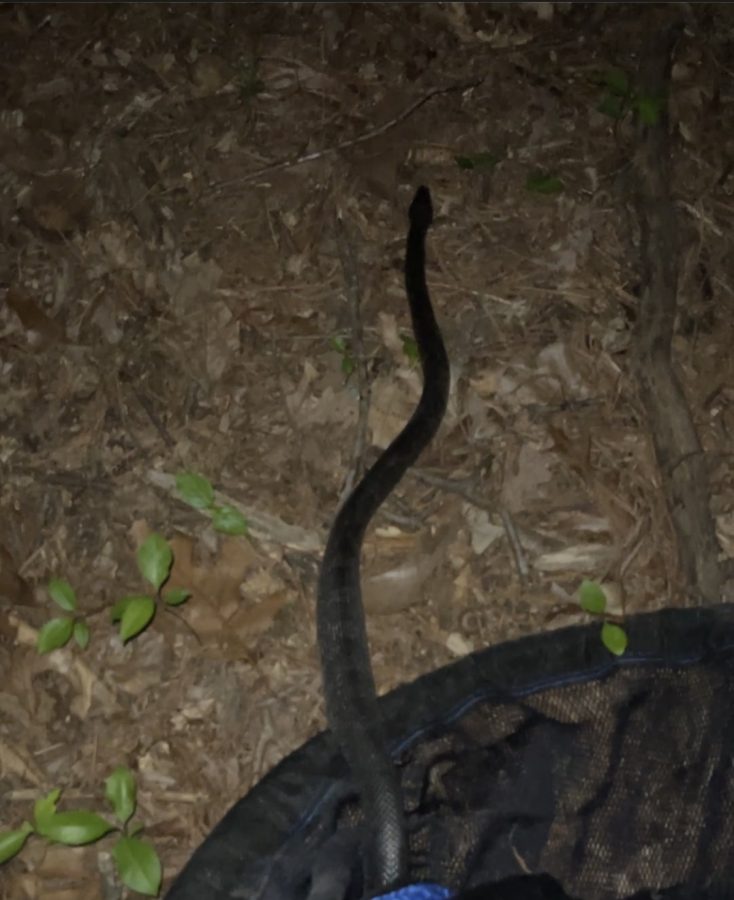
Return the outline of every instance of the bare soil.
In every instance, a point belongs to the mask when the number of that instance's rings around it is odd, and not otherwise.
[[[607,115],[619,69],[633,82],[647,35],[684,12],[673,4],[2,4],[0,8],[0,623],[0,830],[20,826],[40,794],[62,787],[64,808],[104,809],[104,779],[119,764],[132,768],[138,781],[138,816],[164,864],[166,885],[232,802],[324,724],[314,626],[314,583],[328,525],[344,491],[402,426],[420,394],[401,275],[407,205],[419,183],[431,186],[437,216],[429,240],[429,283],[452,361],[451,408],[438,438],[378,517],[365,548],[365,595],[377,682],[382,691],[493,642],[586,620],[574,597],[584,577],[605,583],[613,612],[623,615],[683,603],[675,541],[629,359],[640,281],[639,236],[630,194],[631,117]],[[730,6],[693,6],[672,73],[673,181],[679,240],[679,286],[674,358],[710,467],[711,503],[723,556],[731,556],[734,302],[731,253],[734,17]],[[74,851],[33,840],[0,872],[0,896],[9,900],[106,900],[128,896],[110,873],[108,841]],[[171,541],[176,555],[171,583],[191,588],[192,598],[174,612],[161,609],[145,632],[123,646],[109,618],[119,598],[146,591],[134,559],[141,542],[154,530]],[[91,630],[91,644],[38,655],[37,632],[57,612],[45,588],[53,576],[71,581]],[[249,518],[247,537],[223,537],[169,485],[184,470],[202,474]]]

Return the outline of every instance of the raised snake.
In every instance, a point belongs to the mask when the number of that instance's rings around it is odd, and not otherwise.
[[[419,187],[410,206],[404,273],[413,329],[423,371],[424,385],[418,405],[407,424],[364,476],[336,515],[328,539],[319,576],[317,598],[317,629],[328,724],[350,768],[360,799],[369,835],[365,863],[366,892],[381,893],[405,883],[408,872],[408,844],[399,776],[386,745],[370,659],[360,585],[360,554],[365,531],[372,517],[436,433],[446,410],[450,378],[449,361],[431,304],[425,277],[425,239],[433,217],[430,191],[425,186]]]

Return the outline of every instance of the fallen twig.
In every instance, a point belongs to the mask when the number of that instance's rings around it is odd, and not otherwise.
[[[220,492],[215,492],[215,502],[219,505],[230,505],[242,513],[247,520],[249,532],[258,539],[267,542],[275,543],[306,553],[320,552],[324,545],[323,536],[316,532],[285,523],[277,517],[256,510]],[[147,475],[147,480],[153,485],[166,491],[174,496],[178,496],[175,476],[151,469]],[[204,515],[210,515],[206,509],[197,510]]]
[[[477,484],[475,479],[468,479],[462,480],[443,478],[423,469],[415,469],[409,471],[410,476],[450,493],[456,494],[477,508],[481,509],[491,515],[499,514],[505,531],[518,575],[522,584],[526,584],[530,579],[530,568],[517,529],[509,512],[497,503],[490,503],[479,498],[476,490]]]
[[[350,307],[352,322],[351,332],[353,356],[356,362],[357,385],[359,401],[358,418],[351,463],[340,495],[339,506],[345,501],[357,480],[363,466],[363,458],[367,441],[368,419],[371,391],[367,373],[367,364],[365,356],[361,312],[362,294],[354,242],[346,229],[340,209],[337,216],[336,227],[337,245],[345,281],[347,297]]]
[[[672,51],[680,30],[673,26],[655,37],[641,64],[639,84],[640,94],[657,114],[654,124],[638,123],[638,148],[634,160],[637,211],[640,223],[640,247],[642,267],[642,288],[633,359],[642,403],[646,412],[670,514],[677,538],[679,558],[689,600],[694,603],[717,602],[721,597],[722,580],[717,558],[719,550],[709,504],[707,465],[680,382],[672,366],[671,347],[677,302],[678,258],[675,212],[669,189],[671,173],[668,129],[667,98]]]
[[[397,115],[386,122],[356,137],[345,140],[333,146],[303,154],[297,157],[280,160],[238,177],[211,184],[208,193],[218,193],[225,189],[229,189],[252,182],[267,175],[333,154],[365,142],[382,135],[407,118],[435,96],[451,92],[467,90],[482,84],[483,78],[475,81],[431,89]]]

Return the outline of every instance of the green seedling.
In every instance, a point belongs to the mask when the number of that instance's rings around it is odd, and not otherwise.
[[[176,486],[184,501],[194,508],[201,509],[210,508],[214,502],[214,490],[210,482],[205,478],[195,473],[187,472],[176,475]]]
[[[528,176],[526,180],[526,189],[534,193],[549,195],[554,195],[562,192],[564,188],[563,183],[560,178],[544,172],[535,172]]]
[[[35,834],[49,842],[70,846],[81,846],[94,843],[115,830],[121,833],[111,850],[121,880],[128,888],[148,896],[158,896],[162,879],[162,867],[154,848],[138,836],[143,826],[129,824],[136,809],[136,785],[132,773],[124,767],[118,767],[105,781],[105,796],[119,824],[112,824],[95,812],[86,810],[58,811],[57,807],[61,794],[61,789],[55,789],[37,800],[34,806],[33,823],[25,822],[17,829],[0,832],[0,864],[7,862],[21,851],[30,835]]]
[[[633,92],[628,75],[622,69],[612,68],[601,74],[600,83],[605,90],[597,106],[597,111],[616,120],[620,120],[631,107],[633,98]]]
[[[117,767],[105,781],[105,795],[113,810],[116,817],[122,824],[120,837],[113,847],[112,852],[121,879],[126,886],[148,896],[158,896],[162,878],[162,869],[160,861],[153,846],[139,837],[143,825],[131,823],[137,805],[136,784],[132,774],[126,767]]]
[[[194,508],[208,510],[211,514],[214,527],[218,532],[233,536],[247,535],[248,524],[246,519],[239,510],[230,505],[216,505],[215,500],[215,494],[212,484],[204,477],[192,472],[184,472],[176,476],[176,486],[183,500]]]
[[[235,81],[241,100],[249,100],[261,93],[265,88],[265,84],[258,76],[258,69],[257,60],[246,57],[242,57],[239,62],[238,70],[235,79]]]
[[[417,365],[420,361],[420,356],[418,346],[416,341],[412,335],[401,335],[403,351],[409,362],[413,365]]]
[[[454,157],[456,163],[461,170],[476,170],[485,171],[493,169],[501,160],[500,156],[488,151],[467,155],[459,155]]]
[[[54,578],[48,583],[47,590],[52,600],[64,611],[73,614],[50,619],[39,631],[37,641],[37,650],[39,654],[47,654],[66,645],[72,637],[81,649],[85,649],[89,643],[90,635],[89,627],[84,619],[74,614],[77,610],[77,601],[75,591],[68,582],[62,579]]]
[[[665,105],[664,98],[646,96],[639,93],[634,87],[626,73],[622,69],[612,68],[601,74],[599,81],[604,89],[602,97],[597,106],[597,111],[616,120],[622,119],[628,111],[632,111],[636,113],[642,123],[647,126],[653,126],[659,124]]]
[[[582,609],[586,612],[593,615],[602,615],[606,612],[607,601],[606,596],[601,586],[596,582],[588,580],[584,580],[581,585],[579,591],[579,598]]]
[[[347,379],[351,376],[355,369],[356,365],[354,358],[351,353],[347,342],[343,338],[337,337],[333,337],[330,342],[331,347],[341,355],[341,371]]]
[[[163,593],[162,590],[170,575],[173,562],[173,553],[167,541],[160,534],[152,533],[139,548],[137,555],[138,568],[143,577],[154,589],[156,595],[128,595],[117,602],[112,609],[111,616],[113,622],[119,622],[119,634],[124,643],[138,635],[152,622],[160,601],[169,606],[178,606],[185,602],[191,595],[187,589],[176,589]]]
[[[640,121],[647,126],[653,126],[658,125],[661,120],[665,105],[665,99],[654,97],[649,97],[640,95],[635,98],[634,106]]]
[[[616,656],[620,656],[624,654],[627,648],[628,640],[625,630],[619,625],[607,620],[607,599],[602,587],[596,582],[584,579],[579,590],[579,600],[581,608],[590,615],[604,617],[601,633],[602,642],[607,649]]]
[[[612,653],[616,656],[621,656],[625,653],[628,643],[628,638],[626,633],[622,627],[610,622],[604,622],[601,635],[604,646]]]

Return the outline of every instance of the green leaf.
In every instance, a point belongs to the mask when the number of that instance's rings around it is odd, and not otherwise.
[[[246,519],[240,511],[230,505],[224,505],[220,507],[214,507],[212,511],[212,520],[215,529],[219,532],[230,535],[243,535],[247,533],[248,529],[248,524]]]
[[[537,193],[548,195],[560,193],[563,189],[563,183],[558,177],[542,173],[535,173],[528,176],[526,183],[526,188],[530,191]]]
[[[403,336],[402,341],[403,351],[406,356],[412,363],[416,363],[419,361],[420,357],[418,346],[416,340],[411,336]]]
[[[498,155],[488,151],[467,155],[454,156],[455,161],[460,169],[466,170],[485,169],[490,169],[497,165],[500,159]]]
[[[660,123],[664,105],[662,100],[657,98],[640,96],[635,101],[634,105],[640,120],[645,126],[654,126]]]
[[[138,550],[137,559],[139,569],[144,578],[158,591],[169,575],[173,560],[173,554],[167,541],[160,535],[156,533],[151,533]]]
[[[69,846],[80,846],[95,842],[106,834],[115,829],[113,825],[107,822],[100,815],[88,811],[80,810],[54,814],[42,823],[37,823],[37,830],[40,835],[54,842]]]
[[[148,896],[157,896],[162,881],[162,867],[153,846],[135,837],[122,836],[112,849],[112,855],[115,860],[121,880],[128,888]]]
[[[86,622],[82,620],[79,620],[74,623],[73,636],[78,646],[83,650],[88,646],[90,638],[90,629]]]
[[[137,595],[128,595],[115,603],[110,612],[112,621],[116,622],[121,620],[128,605],[137,598]]]
[[[591,614],[596,615],[600,615],[604,613],[606,609],[607,600],[603,590],[599,584],[588,580],[584,580],[581,585],[579,591],[579,598],[582,609]]]
[[[125,642],[134,637],[145,629],[154,617],[156,608],[154,600],[146,596],[130,597],[121,617],[119,631],[121,639]]]
[[[610,117],[616,120],[623,118],[627,105],[625,98],[609,95],[604,96],[596,108],[599,113]]]
[[[621,97],[629,96],[630,92],[630,83],[627,74],[621,69],[614,68],[606,71],[602,77],[603,84],[608,88],[611,93]]]
[[[136,785],[134,777],[130,770],[120,765],[109,775],[105,782],[105,797],[111,805],[116,816],[125,825],[133,814],[136,807]]]
[[[176,475],[176,486],[184,501],[193,507],[202,509],[208,507],[213,503],[214,497],[214,491],[212,485],[206,478],[195,473],[187,472]]]
[[[179,606],[188,600],[191,596],[191,591],[185,588],[178,588],[168,591],[163,595],[163,599],[166,604],[170,606]]]
[[[69,617],[55,618],[45,623],[38,633],[37,642],[37,651],[41,654],[45,654],[62,647],[68,642],[71,637],[74,627],[74,620]]]
[[[333,337],[330,341],[331,347],[341,354],[341,371],[347,378],[352,374],[355,368],[355,362],[349,351],[347,343],[342,337]]]
[[[623,655],[627,647],[628,639],[625,630],[618,625],[607,622],[603,624],[601,636],[602,641],[607,649],[612,653],[617,656]]]
[[[241,99],[247,101],[265,89],[265,84],[257,75],[257,61],[253,60],[243,60],[240,63],[236,81]]]
[[[74,612],[77,608],[77,604],[75,592],[71,586],[66,580],[53,578],[48,585],[48,592],[54,602],[60,607],[68,612]]]
[[[24,822],[21,828],[13,830],[0,832],[0,864],[4,863],[19,853],[23,847],[29,835],[33,833],[34,829],[28,822]]]
[[[61,794],[61,789],[53,789],[52,791],[36,800],[34,807],[34,821],[37,831],[46,822],[50,820],[56,813],[56,807]]]

